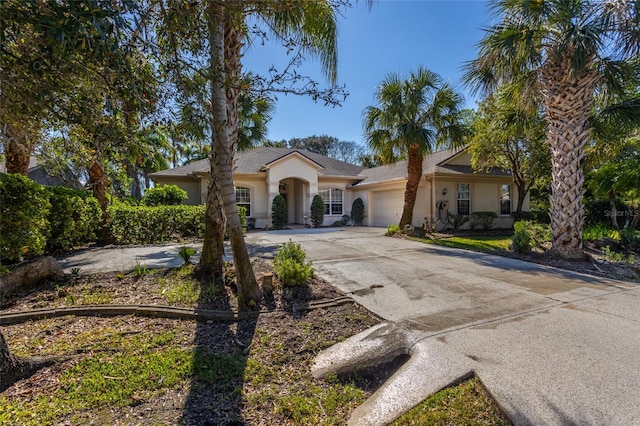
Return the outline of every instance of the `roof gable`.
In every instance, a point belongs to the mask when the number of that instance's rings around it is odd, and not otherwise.
[[[291,157],[292,155],[302,159],[317,169],[320,176],[331,176],[352,177],[356,179],[363,168],[358,166],[305,150],[286,148],[264,147],[258,147],[245,151],[239,151],[236,156],[234,174],[258,174],[266,170],[279,162]],[[191,176],[195,174],[206,174],[209,170],[208,159],[193,162],[183,166],[153,173],[149,176],[153,178]]]
[[[295,157],[300,159],[315,168],[319,171],[325,168],[322,165],[306,156],[300,152],[296,150],[289,152],[284,154],[280,157],[273,160],[265,164],[259,171],[267,170],[276,165],[280,163]]]

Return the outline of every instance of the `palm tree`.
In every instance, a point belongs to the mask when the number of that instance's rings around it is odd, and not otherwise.
[[[638,3],[629,1],[589,0],[560,0],[529,2],[505,0],[493,0],[493,6],[499,23],[488,30],[480,45],[479,57],[467,64],[466,80],[474,89],[490,93],[503,82],[526,79],[528,92],[524,98],[539,100],[545,113],[547,140],[552,154],[552,198],[551,219],[553,252],[566,259],[579,259],[584,257],[582,241],[584,178],[582,164],[586,146],[591,138],[589,119],[596,95],[604,99],[615,97],[625,88],[625,81],[637,77],[637,57],[640,50]]]
[[[250,306],[261,298],[261,292],[257,284],[250,262],[237,209],[233,179],[233,164],[238,145],[238,138],[240,121],[239,110],[242,76],[241,52],[247,32],[245,26],[245,18],[250,14],[255,14],[266,22],[278,38],[296,37],[306,51],[320,58],[323,70],[333,84],[336,80],[337,60],[336,20],[335,11],[329,2],[300,2],[251,2],[208,3],[206,11],[209,51],[209,68],[211,95],[211,177],[205,217],[206,229],[212,229],[217,227],[218,231],[206,231],[200,265],[204,268],[208,262],[218,264],[221,258],[219,227],[222,207],[228,229],[234,260],[240,307]]]
[[[399,157],[407,158],[407,170],[408,174],[404,198],[403,212],[399,224],[400,228],[412,223],[413,213],[418,186],[422,175],[424,155],[444,146],[457,147],[462,145],[465,132],[461,120],[462,97],[457,93],[435,73],[423,67],[419,67],[417,71],[411,73],[408,79],[402,80],[397,74],[389,74],[380,85],[375,96],[378,106],[369,106],[364,111],[364,128],[367,142],[370,148],[386,162],[393,162]]]

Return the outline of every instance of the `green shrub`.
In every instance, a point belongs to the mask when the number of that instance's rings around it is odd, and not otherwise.
[[[317,194],[314,196],[311,207],[311,223],[314,228],[318,228],[322,226],[324,221],[325,203],[321,196]]]
[[[604,257],[608,262],[621,263],[628,263],[633,264],[635,261],[633,254],[620,253],[613,250],[608,246],[602,247],[602,252]]]
[[[588,225],[584,227],[583,232],[583,240],[588,241],[594,241],[603,238],[620,239],[620,232],[617,230],[605,225],[601,224],[595,225]]]
[[[640,232],[636,231],[631,228],[624,228],[620,233],[620,241],[622,245],[628,249],[636,252],[640,252]]]
[[[190,263],[191,257],[196,254],[196,250],[192,248],[184,246],[181,246],[179,250],[179,255],[183,261],[185,265]]]
[[[471,213],[469,220],[469,225],[472,230],[479,228],[486,231],[494,227],[497,216],[496,212],[488,211],[486,212],[475,212]]]
[[[22,260],[24,256],[30,257],[42,254],[46,245],[46,237],[48,225],[47,216],[50,206],[47,196],[42,186],[28,178],[18,174],[0,174],[0,259],[6,259],[13,262]]]
[[[351,218],[356,226],[362,226],[364,219],[364,204],[361,198],[356,198],[352,205],[351,214]]]
[[[512,239],[512,248],[515,252],[522,253],[527,253],[531,251],[531,236],[529,232],[527,224],[531,223],[527,221],[518,221],[513,224],[514,229],[514,233]]]
[[[283,246],[274,258],[274,270],[280,281],[285,285],[299,285],[307,283],[313,274],[313,269],[310,262],[306,262],[306,254],[300,245],[289,241],[288,243],[284,243]]]
[[[519,221],[514,223],[514,234],[512,238],[513,243],[512,246],[513,250],[520,253],[527,253],[531,251],[532,247],[542,248],[544,243],[551,241],[551,234],[550,227],[546,224],[541,224],[528,221]]]
[[[46,248],[47,252],[67,251],[76,246],[83,245],[96,239],[96,233],[101,222],[102,212],[98,201],[91,192],[61,187],[49,187],[44,188],[51,206],[48,216],[49,231]]]
[[[460,215],[458,214],[448,213],[447,219],[450,227],[457,231],[458,230],[469,220],[469,216]]]
[[[148,206],[171,205],[179,205],[188,198],[187,192],[175,185],[162,185],[164,186],[159,186],[146,190],[141,202],[142,205]]]
[[[170,240],[176,237],[204,237],[204,221],[205,205],[189,206],[159,206],[155,207],[139,206],[129,206],[125,204],[119,204],[109,207],[108,211],[110,218],[108,225],[112,236],[116,242],[126,244],[152,244]]]
[[[399,226],[400,225],[394,224],[389,224],[387,228],[386,235],[391,236],[393,235],[402,233],[402,231]]]
[[[284,229],[286,225],[286,209],[287,211],[286,201],[282,195],[278,195],[273,199],[272,208],[272,225],[274,229]]]

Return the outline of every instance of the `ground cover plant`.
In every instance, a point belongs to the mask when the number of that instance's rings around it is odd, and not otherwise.
[[[425,243],[498,255],[570,270],[609,278],[636,281],[640,281],[640,256],[636,245],[640,239],[640,231],[617,231],[601,225],[587,226],[584,231],[585,251],[588,255],[588,259],[581,261],[568,261],[557,258],[548,252],[551,247],[548,225],[524,221],[515,222],[515,233],[507,233],[500,231],[479,234],[464,232],[449,234],[428,234],[426,238],[409,237]],[[396,235],[396,233],[390,233],[388,228],[387,235]]]
[[[283,298],[282,286],[276,279],[274,297],[266,300],[258,317],[236,322],[211,321],[199,323],[184,320],[122,316],[112,318],[64,317],[4,326],[2,331],[16,355],[59,356],[61,361],[16,384],[0,394],[0,424],[207,424],[326,425],[345,424],[350,412],[370,395],[386,377],[369,372],[355,372],[351,377],[316,380],[311,377],[310,366],[314,356],[322,350],[379,322],[378,318],[352,302],[307,312],[294,309],[298,303],[343,296],[329,284],[314,276],[304,291],[294,292],[292,301]],[[0,299],[1,310],[9,311],[103,303],[122,304],[152,304],[227,311],[237,309],[232,281],[219,288],[193,279],[191,264],[173,269],[149,270],[144,274],[128,273],[84,274],[80,271],[63,281],[48,283],[33,291]],[[253,267],[258,272],[271,272],[272,266],[264,260],[254,260]],[[464,415],[483,419],[488,415],[483,411],[474,414],[470,400]],[[502,416],[496,408],[491,417],[496,423]],[[228,265],[226,278],[233,276],[232,266]]]

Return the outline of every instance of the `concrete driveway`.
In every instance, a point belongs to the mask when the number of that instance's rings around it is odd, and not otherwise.
[[[506,258],[435,246],[383,236],[382,228],[339,228],[335,229],[278,231],[250,233],[246,238],[255,254],[270,257],[279,244],[291,240],[300,243],[307,252],[318,274],[353,296],[356,301],[391,323],[354,337],[322,354],[316,361],[314,372],[317,376],[396,354],[397,347],[411,359],[351,416],[350,424],[382,425],[430,394],[473,372],[479,377],[501,407],[516,424],[548,425],[623,425],[640,424],[640,288],[637,284],[606,280]],[[387,339],[393,332],[395,341]]]

